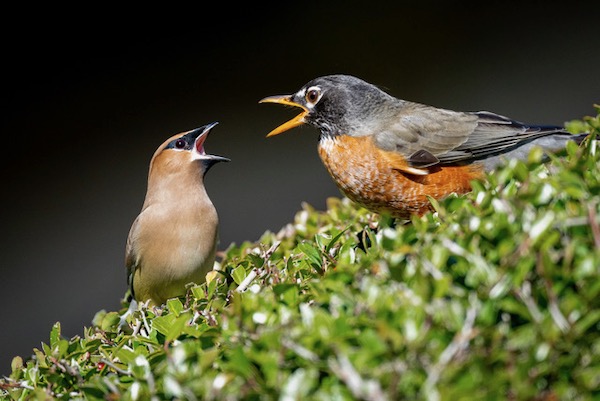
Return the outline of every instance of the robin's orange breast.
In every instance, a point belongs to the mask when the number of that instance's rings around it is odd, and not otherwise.
[[[427,195],[439,200],[452,193],[463,194],[471,190],[470,181],[483,177],[483,171],[478,165],[458,166],[436,166],[429,168],[428,174],[421,175],[411,174],[404,171],[409,167],[406,161],[399,153],[382,150],[375,145],[371,136],[357,137],[341,135],[334,137],[323,137],[319,144],[319,154],[325,166],[341,191],[350,199],[368,209],[377,213],[387,212],[398,218],[407,219],[413,214],[420,215],[430,210],[431,206]]]

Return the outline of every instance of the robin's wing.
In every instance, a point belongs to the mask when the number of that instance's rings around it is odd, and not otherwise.
[[[400,110],[396,110],[387,118],[382,119],[386,125],[378,127],[374,140],[376,145],[383,150],[396,153],[409,162],[410,165],[416,168],[423,168],[440,163],[440,157],[456,149],[468,141],[470,136],[475,130],[478,124],[478,116],[471,114],[452,111],[419,104],[406,102]],[[388,123],[394,121],[393,125]]]
[[[451,163],[475,160],[501,154],[515,148],[522,144],[528,143],[542,137],[552,136],[557,134],[561,136],[566,135],[570,135],[562,127],[552,126],[530,126],[503,116],[489,112],[481,111],[482,112],[469,113],[478,117],[478,123],[474,131],[469,135],[468,140],[459,146],[443,155],[438,156],[441,163]]]
[[[445,164],[470,161],[483,158],[489,155],[496,155],[514,147],[520,143],[562,131],[559,127],[530,127],[506,117],[485,111],[470,113],[456,112],[418,104],[408,104],[404,111],[398,116],[397,121],[389,130],[380,130],[375,139],[377,146],[384,150],[395,152],[405,158],[411,171],[400,166],[397,168],[412,174],[428,174],[426,168],[438,164]]]

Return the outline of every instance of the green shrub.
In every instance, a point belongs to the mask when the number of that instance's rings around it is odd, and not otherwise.
[[[15,356],[10,377],[0,381],[1,395],[14,400],[57,398],[103,400],[190,399],[330,400],[335,399],[523,400],[536,399],[589,400],[600,398],[600,149],[595,139],[567,148],[566,154],[541,164],[541,152],[533,151],[527,163],[512,161],[482,183],[476,183],[471,194],[433,203],[437,211],[412,220],[411,224],[395,224],[387,217],[373,215],[345,200],[331,198],[324,213],[305,204],[292,222],[277,233],[266,232],[258,242],[230,246],[224,253],[220,270],[204,284],[190,287],[186,297],[170,300],[165,307],[150,309],[142,307],[128,318],[127,331],[119,328],[120,311],[100,311],[82,337],[64,338],[57,322],[48,341],[27,360]],[[599,133],[599,116],[567,124],[570,130]]]

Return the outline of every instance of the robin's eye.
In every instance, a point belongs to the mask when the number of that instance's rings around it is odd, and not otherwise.
[[[185,148],[187,143],[186,142],[184,139],[178,139],[175,143],[175,147],[179,149],[181,149]]]
[[[317,87],[312,87],[308,89],[306,93],[305,98],[308,103],[315,103],[319,100],[321,93],[320,89]]]

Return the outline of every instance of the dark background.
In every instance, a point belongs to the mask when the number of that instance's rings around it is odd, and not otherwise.
[[[277,231],[293,218],[303,201],[324,210],[326,197],[340,195],[317,157],[317,131],[304,127],[267,140],[266,133],[298,112],[274,105],[256,103],[264,96],[294,92],[313,77],[334,73],[350,73],[378,85],[397,97],[456,110],[490,110],[528,123],[559,124],[594,113],[593,104],[600,102],[600,52],[598,48],[598,6],[567,4],[493,2],[483,6],[459,6],[450,2],[361,6],[362,2],[288,2],[278,6],[250,4],[227,11],[216,4],[209,9],[149,9],[126,15],[120,9],[25,10],[6,15],[2,36],[3,96],[1,166],[3,188],[0,205],[2,228],[0,272],[0,375],[9,373],[12,356],[30,357],[33,348],[47,342],[52,324],[60,320],[65,337],[80,335],[99,309],[117,310],[126,288],[123,261],[126,235],[144,200],[148,164],[154,151],[169,135],[219,120],[206,145],[208,152],[232,158],[232,163],[216,165],[206,178],[207,189],[221,217],[221,250],[233,242],[256,241],[266,230]]]

